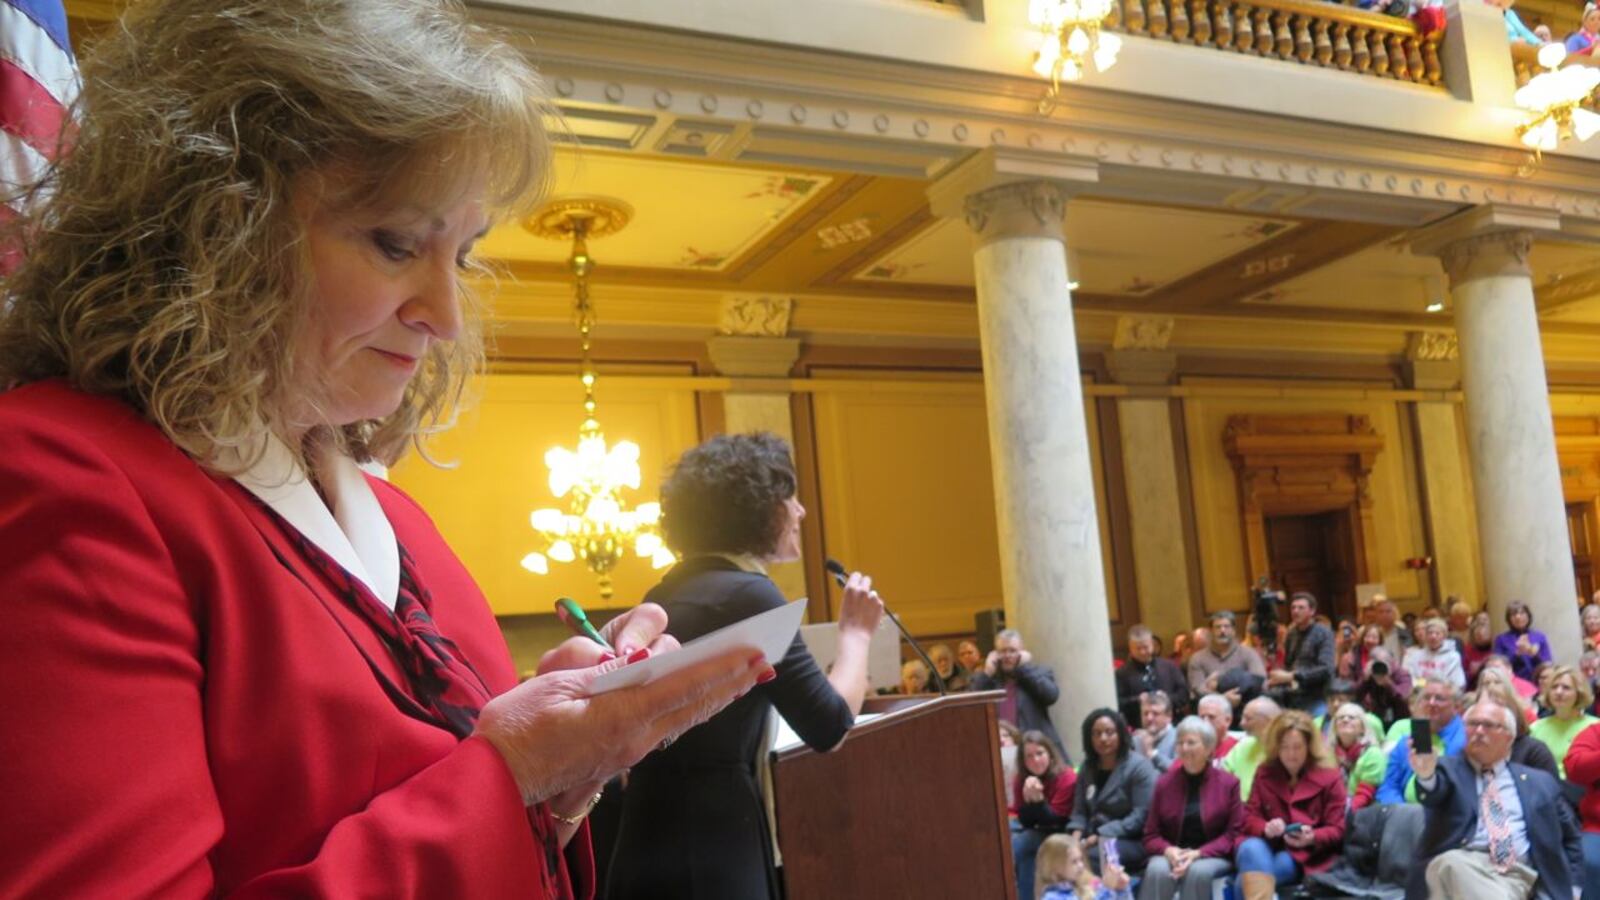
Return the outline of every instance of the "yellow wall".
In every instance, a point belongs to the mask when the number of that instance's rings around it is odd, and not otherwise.
[[[1196,514],[1196,528],[1206,610],[1246,609],[1247,593],[1254,576],[1245,571],[1245,555],[1235,475],[1224,448],[1223,437],[1228,417],[1241,414],[1366,414],[1385,441],[1384,450],[1377,456],[1370,481],[1377,557],[1374,580],[1384,582],[1390,595],[1398,599],[1413,598],[1422,590],[1417,571],[1403,568],[1403,559],[1427,555],[1415,523],[1420,521],[1407,444],[1401,438],[1400,405],[1392,400],[1346,400],[1262,399],[1245,397],[1195,396],[1183,400]],[[1222,387],[1221,383],[1186,380],[1184,384]]]
[[[857,385],[830,389],[820,382],[814,401],[825,553],[872,575],[892,607],[914,633],[935,634],[971,632],[976,611],[1003,606],[987,418],[981,381],[977,377],[933,380],[906,373],[874,390]],[[1095,417],[1091,406],[1089,417],[1097,484],[1101,482]],[[1101,541],[1108,547],[1107,519],[1101,502]],[[1115,588],[1107,565],[1108,590]]]
[[[601,603],[595,578],[580,564],[551,563],[551,574],[540,577],[520,567],[522,556],[539,547],[528,520],[533,509],[557,504],[548,489],[544,453],[555,444],[573,448],[581,415],[582,392],[575,375],[490,374],[479,380],[480,399],[454,429],[435,438],[430,447],[435,460],[459,463],[454,469],[438,469],[411,455],[391,472],[392,481],[415,497],[434,519],[442,533],[478,581],[496,614],[549,613],[555,598],[570,595],[589,608],[633,605],[661,576],[644,560],[628,556],[613,574],[617,594],[610,604]],[[611,379],[602,375],[598,386],[599,413],[608,441],[631,440],[641,445],[642,488],[628,498],[632,504],[658,499],[660,478],[669,462],[699,439],[694,391],[663,388],[637,378]]]

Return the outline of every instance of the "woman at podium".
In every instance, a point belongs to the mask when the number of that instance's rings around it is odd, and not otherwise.
[[[837,655],[830,671],[824,674],[797,633],[773,676],[704,724],[648,756],[631,771],[608,881],[609,900],[670,897],[700,900],[758,900],[780,896],[758,776],[758,755],[769,710],[775,708],[809,747],[826,751],[843,741],[867,693],[867,647],[884,611],[868,577],[854,572],[847,581],[839,614]],[[797,482],[787,443],[772,434],[720,435],[684,453],[661,488],[662,527],[667,544],[683,558],[646,597],[668,610],[670,633],[682,643],[788,602],[766,571],[768,565],[801,558],[800,524],[806,512],[796,497]]]

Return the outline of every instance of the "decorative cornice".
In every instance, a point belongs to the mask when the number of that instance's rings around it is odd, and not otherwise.
[[[783,127],[797,147],[808,133],[830,143],[817,156],[837,158],[850,141],[881,145],[884,152],[924,154],[932,175],[962,151],[993,146],[1089,157],[1105,167],[1141,171],[1156,178],[1106,177],[1090,194],[1166,200],[1177,204],[1226,206],[1242,181],[1281,187],[1277,211],[1308,215],[1348,213],[1352,202],[1364,204],[1363,219],[1415,227],[1469,204],[1514,203],[1574,217],[1580,230],[1600,223],[1600,183],[1594,161],[1551,157],[1527,178],[1517,174],[1525,155],[1514,149],[1443,139],[1426,132],[1403,133],[1206,107],[1132,93],[1073,89],[1065,105],[1072,119],[1041,119],[1031,112],[1039,87],[1022,79],[975,72],[937,72],[884,61],[847,58],[794,48],[750,47],[723,39],[655,33],[649,47],[627,38],[625,26],[512,15],[541,37],[538,59],[569,109],[628,110],[644,114],[725,122],[745,128]],[[737,159],[750,140],[729,140],[724,158]],[[740,60],[760,54],[759,78]],[[1377,87],[1406,98],[1406,87],[1381,83]],[[1284,77],[1317,79],[1299,67]],[[1180,136],[1169,125],[1180,117],[1186,126]]]

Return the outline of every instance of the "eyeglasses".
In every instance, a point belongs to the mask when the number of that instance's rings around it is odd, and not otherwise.
[[[1479,730],[1482,731],[1504,731],[1506,727],[1503,722],[1488,720],[1467,720],[1465,723],[1466,730],[1471,731]]]

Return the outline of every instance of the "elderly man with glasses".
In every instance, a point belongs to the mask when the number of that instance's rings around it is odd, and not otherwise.
[[[1407,889],[1407,900],[1441,897],[1463,900],[1486,898],[1565,900],[1579,896],[1575,874],[1582,871],[1583,859],[1578,827],[1555,779],[1543,771],[1508,761],[1517,730],[1515,715],[1508,707],[1483,699],[1468,709],[1465,721],[1466,743],[1462,756],[1441,759],[1434,753],[1410,753],[1408,759],[1416,778],[1418,800],[1426,809],[1426,822],[1419,860],[1425,864],[1414,866]]]

